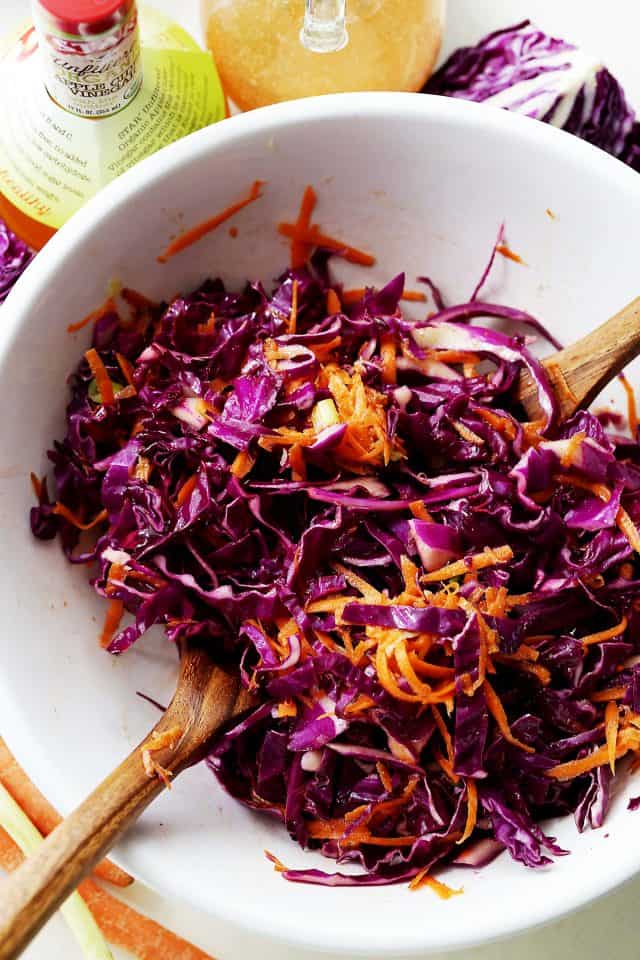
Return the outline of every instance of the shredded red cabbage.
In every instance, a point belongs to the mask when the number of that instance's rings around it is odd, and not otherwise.
[[[238,659],[244,684],[257,692],[259,705],[219,739],[208,762],[225,788],[244,803],[279,816],[293,839],[342,864],[357,864],[359,874],[282,869],[289,880],[330,885],[383,884],[414,878],[440,862],[481,866],[503,850],[530,868],[564,853],[539,825],[548,816],[573,812],[579,829],[600,826],[606,816],[615,759],[640,748],[639,538],[640,443],[605,429],[595,414],[585,412],[558,424],[556,400],[542,364],[531,356],[515,323],[533,319],[521,311],[476,302],[448,310],[434,290],[435,312],[418,324],[400,312],[403,276],[341,312],[327,315],[329,280],[324,266],[286,271],[270,295],[257,283],[232,293],[217,279],[168,304],[147,306],[138,297],[121,317],[108,305],[94,326],[93,343],[113,390],[83,358],[72,377],[66,434],[51,450],[56,502],[36,480],[40,503],[31,514],[32,532],[41,539],[59,538],[69,561],[91,564],[94,590],[127,612],[126,622],[104,640],[112,653],[123,653],[154,624],[162,624],[170,642],[197,641]],[[512,389],[524,365],[537,380],[545,421],[526,425]],[[514,323],[511,337],[479,325],[495,315]]]
[[[4,221],[0,219],[0,304],[5,300],[13,286],[29,264],[33,258],[34,254],[28,246],[11,231]]]

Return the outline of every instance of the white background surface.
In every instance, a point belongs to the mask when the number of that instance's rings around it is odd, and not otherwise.
[[[507,25],[529,15],[550,31],[578,42],[597,55],[621,78],[632,102],[640,105],[640,69],[638,65],[637,38],[640,19],[635,0],[609,0],[604,4],[596,0],[449,0],[450,8],[445,52],[462,43],[471,42],[488,30]],[[616,955],[635,957],[640,933],[640,918],[637,907],[640,896],[639,880],[568,919],[554,925],[519,938],[465,953],[465,960],[531,960],[543,956],[548,960],[588,960]],[[287,948],[275,943],[268,943],[187,908],[166,902],[138,885],[124,897],[132,904],[223,960],[320,960],[320,955]],[[63,923],[56,917],[23,956],[30,960],[71,960],[80,955]],[[154,0],[154,5],[165,10],[198,35],[197,0]],[[29,0],[0,0],[0,29],[5,30],[28,12]],[[462,954],[450,954],[451,960],[462,960]],[[125,957],[124,953],[115,952],[116,957]],[[29,758],[21,758],[27,767]]]

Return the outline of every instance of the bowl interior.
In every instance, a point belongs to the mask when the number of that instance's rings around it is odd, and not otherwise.
[[[304,185],[314,183],[320,196],[317,217],[327,231],[375,253],[379,262],[370,270],[336,264],[336,274],[353,286],[380,282],[405,269],[408,286],[425,273],[436,280],[450,303],[466,301],[485,265],[501,221],[505,221],[508,242],[527,265],[499,258],[483,296],[531,311],[567,343],[600,322],[639,292],[640,178],[596,150],[541,125],[476,105],[403,95],[355,95],[289,104],[234,119],[170,147],[114,183],[60,232],[30,269],[2,311],[0,338],[0,520],[2,539],[0,601],[4,622],[0,637],[0,723],[2,732],[54,804],[68,812],[155,722],[155,709],[135,695],[140,690],[166,703],[176,674],[176,655],[159,633],[147,636],[121,659],[111,658],[96,646],[104,609],[87,585],[87,570],[68,566],[56,545],[33,542],[28,531],[29,471],[46,471],[45,450],[61,432],[66,399],[65,378],[88,342],[86,330],[70,336],[65,328],[104,300],[109,281],[117,280],[157,299],[191,289],[206,276],[220,275],[231,284],[258,277],[268,284],[288,263],[288,248],[274,227],[279,220],[294,219]],[[328,864],[317,855],[302,853],[278,826],[227,798],[203,766],[186,773],[143,817],[116,851],[121,862],[161,891],[250,926],[304,944],[371,956],[467,945],[521,929],[578,905],[631,875],[640,863],[636,849],[637,819],[625,809],[631,786],[621,789],[604,830],[578,835],[572,820],[558,821],[550,829],[572,853],[545,870],[528,871],[503,856],[482,873],[451,871],[451,882],[466,893],[444,904],[429,892],[410,896],[405,887],[336,890],[286,884],[262,854],[266,847],[291,866]],[[155,260],[172,235],[239,198],[257,178],[267,181],[263,198],[236,216],[237,238],[230,237],[227,224],[163,266]]]

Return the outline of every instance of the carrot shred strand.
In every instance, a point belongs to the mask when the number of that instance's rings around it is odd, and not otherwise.
[[[615,768],[618,728],[619,726],[619,710],[616,701],[609,701],[606,706],[604,716],[606,741],[608,753],[609,764],[611,769],[611,773],[615,776]]]
[[[111,296],[100,307],[90,312],[80,320],[67,326],[67,332],[72,333],[77,332],[90,324],[94,324],[108,313],[113,312],[117,314],[117,305]]]
[[[627,397],[628,417],[628,423],[632,436],[636,436],[638,425],[637,405],[634,390],[624,373],[620,373],[619,379],[625,391]]]
[[[124,604],[122,600],[116,599],[111,599],[108,603],[104,624],[100,638],[100,646],[104,649],[109,647],[124,614]]]
[[[256,180],[253,184],[247,196],[229,205],[217,214],[186,231],[172,241],[157,258],[158,262],[164,264],[173,256],[189,247],[214,230],[241,210],[262,197],[262,188],[266,181]]]
[[[97,388],[102,402],[105,405],[113,404],[115,399],[113,385],[102,360],[97,352],[95,348],[91,348],[84,353],[96,383]]]
[[[303,236],[309,229],[313,212],[317,203],[317,194],[312,186],[308,185],[304,191],[298,216],[295,226],[295,234],[291,239],[291,269],[299,269],[305,266],[312,246],[303,240]]]
[[[327,291],[326,300],[327,314],[330,315],[340,313],[342,309],[341,301],[336,292],[332,287]]]
[[[528,753],[535,753],[534,748],[518,740],[511,732],[506,713],[502,704],[499,698],[486,678],[483,685],[488,709],[495,721],[501,734],[507,742],[519,748]]]

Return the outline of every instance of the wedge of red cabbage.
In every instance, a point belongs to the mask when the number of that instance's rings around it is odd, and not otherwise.
[[[635,169],[640,171],[640,124],[618,81],[601,62],[571,43],[548,35],[528,19],[517,24],[487,35],[476,44],[456,50],[425,85],[424,92],[455,97],[493,105],[549,123],[576,135],[615,156]]]
[[[15,283],[32,260],[34,254],[24,241],[17,237],[4,221],[0,220],[0,304],[4,301]]]
[[[327,257],[317,256],[308,268],[285,272],[268,293],[258,282],[234,292],[215,279],[167,304],[147,305],[138,297],[120,314],[108,307],[95,324],[91,341],[113,385],[114,400],[104,396],[85,357],[72,375],[65,433],[49,452],[53,486],[36,482],[39,498],[30,520],[36,537],[59,540],[69,561],[87,565],[94,590],[109,603],[103,640],[113,654],[123,654],[157,624],[172,644],[205,644],[218,656],[235,660],[256,704],[217,740],[208,762],[225,789],[243,803],[279,819],[296,843],[338,863],[338,871],[317,866],[279,867],[288,880],[333,886],[381,885],[419,878],[440,865],[480,866],[504,851],[528,868],[541,867],[563,854],[543,822],[572,813],[580,830],[603,824],[624,755],[640,749],[640,565],[636,551],[640,518],[640,444],[614,419],[584,412],[561,424],[545,368],[530,350],[531,331],[544,328],[525,311],[481,300],[448,307],[432,283],[426,285],[432,299],[417,317],[401,310],[404,275],[329,315]],[[515,400],[514,387],[523,366],[536,378],[544,417],[530,425]],[[489,328],[497,316],[504,332]]]

